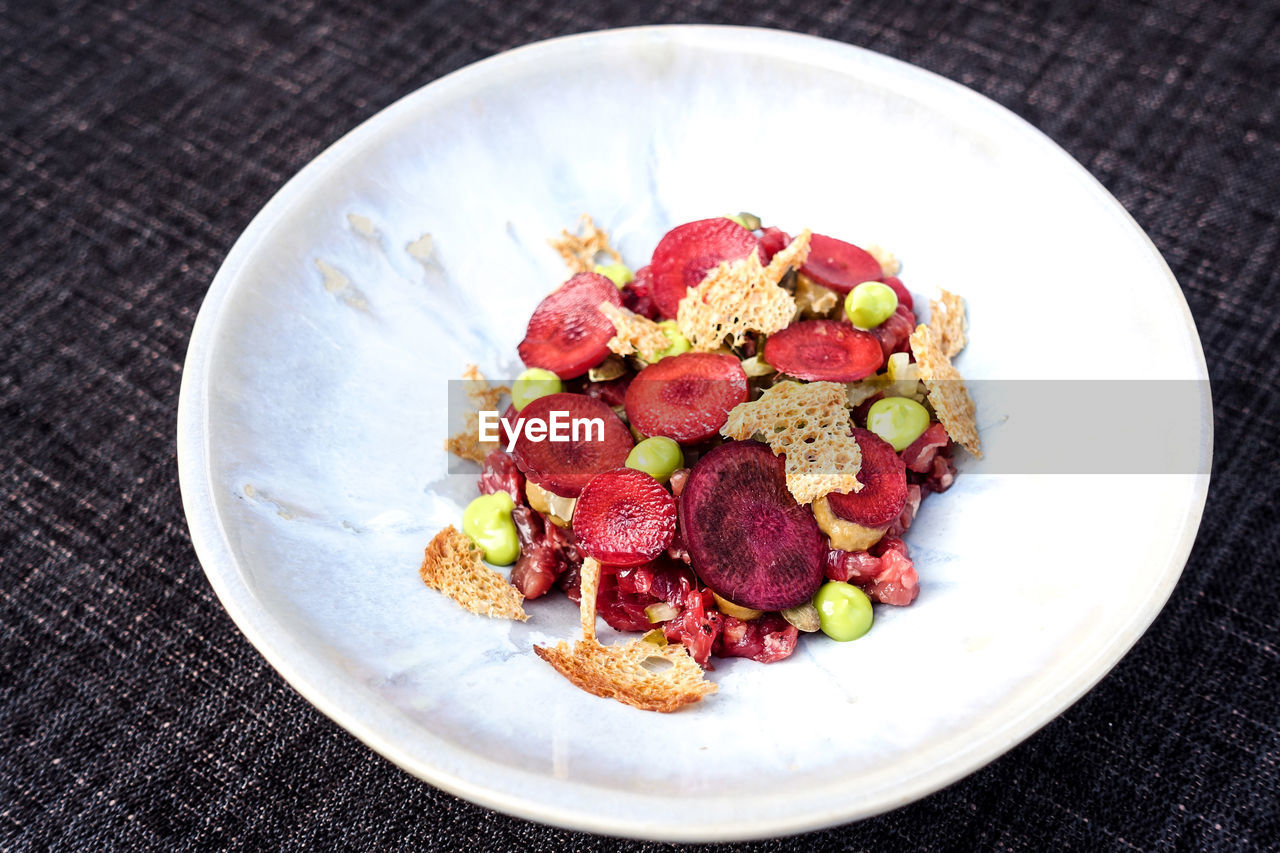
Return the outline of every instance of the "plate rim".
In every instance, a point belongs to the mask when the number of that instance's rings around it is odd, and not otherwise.
[[[808,812],[770,820],[713,822],[695,825],[643,821],[574,807],[569,797],[553,804],[502,793],[441,766],[409,760],[347,704],[362,698],[352,691],[317,685],[304,664],[305,647],[281,628],[244,580],[213,500],[209,461],[208,384],[212,353],[223,314],[240,273],[275,225],[279,213],[325,178],[331,169],[365,142],[391,131],[397,122],[411,116],[418,105],[477,73],[524,61],[530,55],[602,40],[659,37],[683,47],[700,39],[737,40],[742,51],[804,59],[816,66],[829,59],[879,68],[902,85],[933,90],[944,100],[956,98],[968,109],[980,109],[1065,156],[1087,189],[1115,212],[1158,262],[1180,306],[1202,384],[1200,451],[1209,471],[1213,445],[1213,410],[1203,346],[1183,292],[1155,245],[1126,209],[1071,154],[1030,123],[993,100],[936,73],[855,45],[791,31],[753,27],[671,24],[618,28],[572,34],[522,45],[461,67],[404,95],[348,131],[300,169],[267,202],[236,239],[209,286],[192,329],[182,375],[176,423],[179,487],[193,547],[211,587],[241,633],[293,689],[322,713],[379,754],[416,777],[451,794],[510,815],[575,830],[663,841],[730,841],[770,837],[823,828],[869,817],[918,800],[983,768],[1059,716],[1101,680],[1129,652],[1163,608],[1186,567],[1203,513],[1211,475],[1197,475],[1169,570],[1121,632],[1068,684],[1033,704],[973,756],[962,750],[950,763],[913,777],[907,789],[865,798],[851,808]],[[540,775],[496,764],[504,773],[546,779]],[[627,794],[627,800],[663,802],[647,794]],[[570,789],[589,785],[559,781]]]

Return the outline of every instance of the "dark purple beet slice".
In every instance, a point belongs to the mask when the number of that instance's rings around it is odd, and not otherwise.
[[[901,514],[907,499],[906,465],[890,444],[876,434],[864,429],[854,428],[852,432],[860,447],[862,460],[858,478],[864,487],[859,491],[846,494],[832,493],[826,497],[833,515],[869,528],[888,524]]]
[[[695,464],[681,493],[679,504],[680,533],[691,557],[691,565],[705,584],[722,597],[748,608],[771,611],[797,606],[809,600],[823,580],[826,541],[809,507],[798,504],[787,490],[783,458],[774,455],[766,445],[752,441],[730,441],[710,451]]]

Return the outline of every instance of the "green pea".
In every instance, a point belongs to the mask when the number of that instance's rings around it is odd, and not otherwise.
[[[630,268],[623,264],[618,263],[606,265],[595,265],[593,271],[610,279],[617,287],[621,288],[634,279],[634,275]]]
[[[930,419],[927,409],[921,404],[912,399],[904,397],[886,397],[872,404],[867,413],[867,429],[876,434],[892,445],[895,451],[902,451],[917,439],[929,427]]]
[[[665,435],[646,438],[635,445],[629,453],[625,463],[626,467],[642,471],[650,475],[660,482],[665,483],[669,480],[672,473],[683,466],[684,462],[682,451],[678,443]]]
[[[861,329],[875,328],[892,316],[898,304],[898,299],[894,290],[883,283],[871,281],[858,284],[847,294],[845,301],[845,313],[854,326]]]
[[[508,565],[514,563],[521,553],[516,529],[512,516],[514,501],[507,491],[499,491],[492,494],[480,496],[471,501],[462,514],[463,531],[482,550],[487,561],[496,565]]]
[[[667,338],[670,343],[668,347],[655,355],[655,361],[660,360],[668,356],[677,355],[691,350],[691,345],[687,338],[681,332],[675,320],[665,320],[657,324]]]
[[[521,373],[512,384],[511,395],[513,404],[517,411],[521,410],[529,403],[538,398],[563,391],[563,384],[559,377],[551,371],[540,368],[529,368]]]
[[[813,601],[819,615],[821,631],[831,638],[841,642],[854,640],[866,634],[872,626],[873,614],[871,601],[865,593],[857,587],[842,581],[827,581],[820,588]]]

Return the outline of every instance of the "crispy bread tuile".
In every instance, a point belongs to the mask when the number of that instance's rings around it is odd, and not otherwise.
[[[705,679],[704,672],[681,643],[660,647],[640,639],[617,645],[603,645],[595,638],[596,603],[601,567],[595,559],[586,558],[580,571],[581,592],[580,615],[583,637],[571,646],[565,640],[553,646],[534,646],[535,653],[578,687],[595,695],[616,700],[643,710],[671,712],[701,700],[704,696],[717,690],[717,685]],[[657,665],[664,667],[659,671],[648,667]]]
[[[975,420],[975,406],[969,395],[962,376],[941,347],[938,337],[928,326],[918,325],[910,337],[910,347],[920,369],[920,376],[928,391],[928,399],[948,435],[978,458],[982,458],[981,445]]]
[[[547,241],[562,257],[572,273],[592,272],[598,255],[605,254],[615,263],[623,263],[619,253],[610,246],[608,233],[597,227],[590,215],[583,213],[579,221],[576,234],[564,229],[559,237],[552,238]]]
[[[461,458],[477,462],[483,462],[488,453],[500,446],[500,442],[482,442],[479,438],[479,421],[477,411],[468,412],[463,429],[445,441],[445,450]],[[475,364],[467,364],[461,377],[468,382],[468,396],[477,409],[496,410],[503,395],[509,394],[509,389],[505,386],[491,386]]]
[[[720,434],[741,441],[759,434],[776,455],[785,454],[786,486],[798,503],[807,504],[832,492],[848,493],[863,488],[857,477],[861,464],[861,449],[852,434],[847,389],[844,384],[826,381],[803,383],[783,381],[767,389],[758,400],[742,403],[732,409]]]
[[[613,323],[616,334],[607,344],[611,352],[623,356],[639,354],[641,358],[650,363],[657,361],[657,354],[668,348],[671,342],[657,323],[627,309],[608,302],[602,302],[598,309]]]
[[[420,570],[420,577],[427,586],[452,598],[467,610],[486,616],[524,621],[529,618],[522,608],[523,595],[498,572],[484,563],[480,551],[468,537],[450,525],[437,534],[426,547]]]
[[[938,341],[940,349],[944,352],[948,359],[954,358],[967,344],[967,322],[964,299],[960,296],[940,288],[940,299],[930,301],[929,327]]]
[[[788,269],[802,265],[808,255],[811,232],[807,228],[786,247],[774,255],[766,268],[754,251],[741,260],[723,262],[709,273],[698,286],[690,289],[678,305],[677,324],[695,351],[716,351],[728,339],[732,346],[741,345],[749,332],[772,334],[786,327],[797,314],[795,298],[778,284]]]

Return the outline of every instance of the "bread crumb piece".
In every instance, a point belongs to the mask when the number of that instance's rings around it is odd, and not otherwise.
[[[608,302],[602,302],[598,309],[613,323],[616,334],[607,344],[610,351],[618,355],[625,356],[637,353],[646,361],[652,363],[658,360],[656,355],[669,347],[671,343],[657,323],[631,311]]]
[[[479,441],[479,418],[476,410],[467,414],[463,430],[445,440],[445,450],[461,458],[482,463],[487,454],[501,445],[499,441],[485,442]],[[506,386],[491,386],[475,364],[467,364],[461,376],[469,385],[467,392],[468,396],[478,410],[497,410],[502,396],[510,393]]]
[[[438,533],[426,547],[419,575],[427,586],[452,598],[467,610],[486,616],[524,621],[528,618],[522,607],[523,595],[498,572],[484,563],[480,549],[466,536],[451,525]]]
[[[894,253],[882,246],[873,243],[866,247],[866,251],[875,258],[880,265],[884,276],[898,276],[901,270],[901,263]]]
[[[598,254],[604,254],[610,257],[614,263],[623,263],[620,254],[610,246],[607,232],[597,227],[590,215],[583,213],[580,219],[576,234],[564,229],[559,237],[551,238],[548,242],[561,256],[572,273],[591,272],[594,268]]]
[[[734,406],[720,434],[742,441],[759,434],[775,454],[785,454],[787,488],[798,503],[807,504],[832,492],[846,493],[862,489],[857,477],[861,464],[861,449],[852,434],[847,390],[844,384],[832,382],[803,383],[783,381],[767,389],[759,399]]]
[[[677,313],[677,324],[695,351],[716,351],[728,337],[732,346],[740,345],[750,331],[772,334],[786,327],[796,315],[796,301],[779,283],[789,268],[801,266],[808,255],[811,232],[807,228],[786,247],[774,255],[767,267],[762,265],[757,253],[753,252],[743,259],[721,263],[680,301]]]
[[[940,288],[940,299],[930,301],[929,327],[938,341],[940,348],[949,359],[955,357],[967,345],[967,322],[964,299],[960,296]]]
[[[975,419],[975,406],[967,391],[963,378],[941,347],[937,336],[928,326],[918,325],[910,337],[910,347],[919,367],[921,379],[928,390],[928,399],[949,436],[979,458],[983,457]]]

